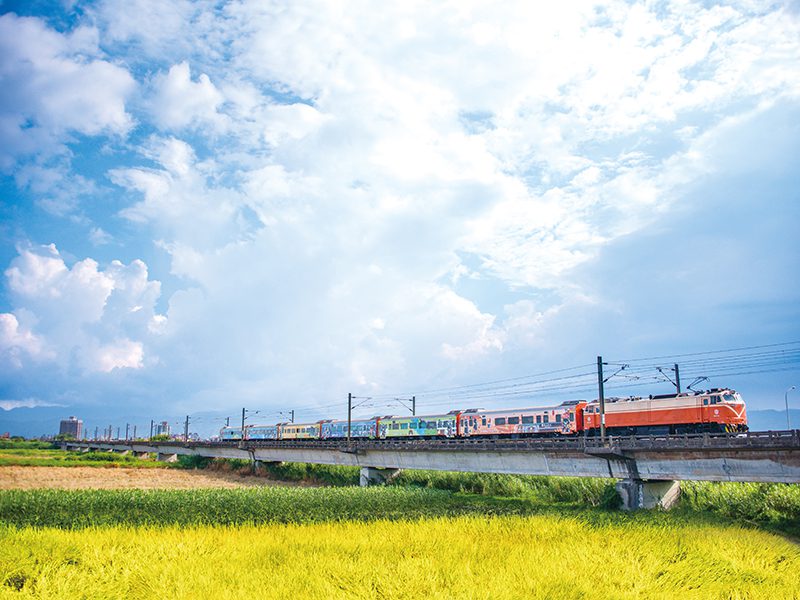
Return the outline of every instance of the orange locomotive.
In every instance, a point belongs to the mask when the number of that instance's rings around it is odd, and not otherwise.
[[[670,434],[716,432],[743,432],[748,430],[745,405],[740,394],[730,389],[712,389],[708,391],[623,399],[613,398],[606,400],[605,407],[606,430],[608,434],[624,435],[639,434]],[[583,412],[583,429],[589,435],[599,435],[600,425],[600,413],[599,402],[593,401],[585,406]]]

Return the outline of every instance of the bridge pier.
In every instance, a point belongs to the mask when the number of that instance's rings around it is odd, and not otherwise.
[[[399,473],[400,469],[392,468],[360,467],[360,487],[367,487],[373,485],[384,485]]]
[[[157,462],[164,462],[173,463],[178,461],[178,455],[174,453],[163,453],[159,452],[157,455]]]
[[[665,481],[661,480],[647,481],[639,479],[625,479],[618,482],[615,487],[622,500],[622,509],[628,511],[643,509],[659,508],[667,510],[675,504],[680,496],[680,481]]]
[[[146,452],[133,451],[133,455],[137,458],[141,459],[145,459],[149,458],[150,453]]]

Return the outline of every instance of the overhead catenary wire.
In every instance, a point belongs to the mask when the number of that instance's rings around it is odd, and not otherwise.
[[[795,370],[800,368],[800,341],[748,346],[728,349],[607,361],[609,365],[620,367],[626,363],[629,367],[609,378],[607,389],[611,391],[632,389],[669,383],[663,374],[656,372],[657,368],[671,368],[669,361],[680,359],[681,374],[687,378],[705,377],[739,376]],[[491,403],[495,400],[521,401],[523,397],[531,405],[547,400],[541,396],[588,395],[592,397],[596,389],[595,372],[584,370],[594,365],[590,363],[515,377],[430,389],[413,392],[370,394],[362,397],[362,404],[353,408],[376,410],[385,408],[389,411],[402,405],[401,399],[414,395],[423,410],[469,403]],[[331,404],[294,406],[295,413],[318,415],[324,411],[342,408],[343,403],[339,401]],[[262,414],[263,416],[280,414],[276,411]]]

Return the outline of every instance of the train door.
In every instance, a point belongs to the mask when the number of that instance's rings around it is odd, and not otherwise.
[[[698,408],[700,412],[701,423],[705,424],[710,422],[710,412],[711,408],[710,403],[710,395],[704,394],[697,398]]]

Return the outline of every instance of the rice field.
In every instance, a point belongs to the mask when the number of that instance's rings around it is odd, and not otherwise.
[[[766,532],[730,526],[665,523],[634,519],[623,522],[590,523],[582,519],[552,515],[519,517],[466,517],[370,522],[333,522],[299,525],[167,527],[163,528],[93,527],[72,531],[49,528],[0,527],[0,598],[246,598],[462,598],[533,599],[734,598],[771,599],[800,597],[800,547]]]

